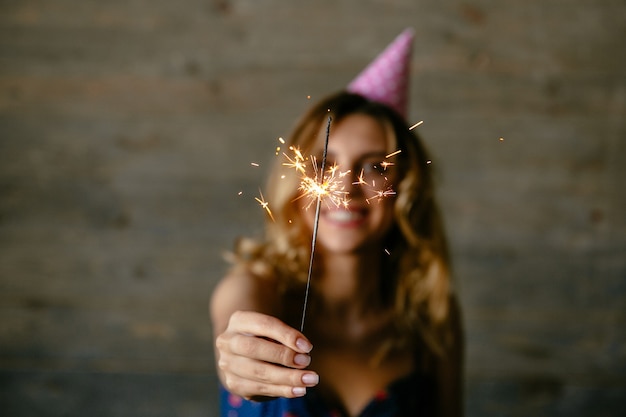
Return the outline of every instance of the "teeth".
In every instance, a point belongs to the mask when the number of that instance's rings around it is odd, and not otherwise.
[[[331,220],[343,222],[346,222],[358,220],[362,218],[362,214],[359,212],[344,210],[336,210],[327,212],[327,217]]]

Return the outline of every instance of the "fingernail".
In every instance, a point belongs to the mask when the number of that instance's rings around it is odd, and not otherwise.
[[[292,388],[292,394],[298,397],[304,396],[306,393],[306,388],[304,387],[296,387]]]
[[[302,376],[302,382],[307,385],[311,386],[312,385],[317,385],[319,382],[319,377],[317,374],[307,373]]]
[[[308,353],[312,350],[313,346],[306,340],[301,338],[298,338],[296,341],[296,346],[303,351],[307,353]]]
[[[310,356],[303,354],[296,354],[294,357],[294,363],[301,366],[307,366],[310,364],[311,360]]]

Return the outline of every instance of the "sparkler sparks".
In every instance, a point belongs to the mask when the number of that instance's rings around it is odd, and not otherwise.
[[[417,127],[421,125],[422,123],[423,125],[423,121],[420,121],[416,123],[409,128],[409,130],[412,130]]]
[[[348,192],[344,190],[344,186],[340,180],[351,171],[341,172],[336,164],[325,170],[325,161],[322,161],[322,167],[318,169],[317,159],[313,156],[308,159],[304,157],[298,148],[291,146],[290,149],[294,153],[293,157],[284,154],[288,162],[283,163],[283,166],[294,169],[301,175],[299,189],[302,193],[295,199],[308,198],[310,202],[304,207],[308,210],[318,199],[322,199],[329,207],[334,205],[336,207],[345,206]],[[307,160],[313,169],[313,176],[307,175]]]
[[[294,201],[304,198],[308,198],[308,203],[304,205],[304,209],[308,209],[315,203],[316,207],[315,218],[313,226],[309,266],[303,305],[300,331],[304,330],[308,299],[310,288],[321,207],[322,201],[330,207],[349,207],[349,192],[345,190],[345,182],[344,177],[353,171],[340,171],[339,166],[335,164],[327,169],[326,165],[331,119],[329,115],[321,165],[318,165],[317,157],[313,156],[306,158],[300,149],[294,146],[288,147],[292,154],[282,153],[286,160],[282,165],[295,171],[300,178],[300,183],[298,187],[299,194]],[[368,204],[373,200],[380,200],[397,194],[388,184],[388,180],[385,171],[395,163],[386,160],[402,152],[398,150],[385,156],[385,160],[362,169],[353,185],[357,185],[371,189],[371,196],[365,200]],[[260,198],[255,198],[262,209],[266,211],[270,218],[275,221],[273,214],[260,189]],[[376,189],[376,183],[378,179],[385,184],[382,188]],[[286,143],[282,138],[278,138],[281,144]],[[372,179],[371,174],[376,173],[376,178]],[[280,147],[276,147],[276,153],[280,152]],[[255,163],[250,164],[254,166],[260,166]],[[280,177],[285,179],[285,174]]]
[[[376,183],[377,179],[370,178],[371,182],[366,181],[365,169],[361,169],[360,173],[353,185],[358,185],[363,187],[367,187],[373,191],[374,195],[365,199],[368,204],[375,199],[380,201],[382,198],[389,197],[396,194],[396,193],[388,183],[388,178],[382,173],[390,167],[394,165],[394,163],[384,160],[381,162],[376,164],[369,168],[369,170],[378,173],[385,184],[383,188],[379,189],[377,188]],[[389,158],[401,152],[401,149],[386,156],[385,159]],[[381,168],[383,172],[379,172]],[[367,175],[371,177],[371,173]]]
[[[396,193],[390,186],[386,189],[378,190],[374,190],[375,195],[366,199],[366,200],[369,204],[371,200],[375,199],[380,200],[386,197],[388,197],[396,194]]]
[[[348,191],[344,191],[344,184],[339,180],[351,171],[339,172],[337,165],[333,165],[327,170],[324,169],[325,162],[323,162],[321,170],[318,170],[316,158],[312,156],[311,161],[315,174],[311,177],[303,174],[299,188],[302,193],[296,200],[302,198],[309,198],[309,202],[304,209],[310,208],[313,203],[320,199],[329,207],[333,206],[338,207],[346,204]]]
[[[272,221],[276,221],[275,220],[271,211],[269,207],[269,203],[265,201],[265,200],[261,191],[262,190],[259,190],[260,198],[256,197],[255,198],[255,199],[260,205],[268,214],[272,220]]]
[[[295,154],[293,158],[288,155],[284,153],[282,154],[287,158],[288,162],[284,163],[282,165],[294,169],[301,174],[305,175],[306,171],[306,161],[299,149],[294,147],[295,146],[290,146],[290,150]]]

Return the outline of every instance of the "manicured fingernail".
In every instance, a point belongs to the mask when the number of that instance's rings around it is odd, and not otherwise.
[[[313,347],[308,341],[304,339],[298,338],[296,341],[296,346],[303,351],[307,353],[311,351]]]
[[[317,385],[319,382],[319,377],[317,374],[307,373],[302,376],[302,382],[307,385],[311,386],[312,385]]]
[[[298,397],[304,396],[306,393],[306,388],[304,387],[296,387],[292,388],[292,394]]]
[[[310,356],[303,354],[296,354],[294,357],[294,363],[301,366],[307,366],[310,364],[311,360]]]

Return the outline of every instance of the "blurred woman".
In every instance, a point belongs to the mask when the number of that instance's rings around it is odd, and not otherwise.
[[[321,206],[305,322],[302,317],[316,210],[299,188],[301,176],[278,160],[269,180],[267,198],[272,204],[273,219],[269,219],[263,240],[241,239],[235,249],[233,268],[216,287],[211,300],[211,314],[216,346],[216,358],[221,385],[222,416],[462,416],[462,366],[463,342],[459,307],[452,289],[446,240],[434,193],[429,158],[422,143],[405,121],[402,98],[379,97],[351,84],[348,89],[321,100],[304,115],[289,138],[288,145],[309,156],[306,162],[311,177],[321,168],[329,116],[332,120],[327,145],[327,167],[335,167],[340,201],[325,201]]]

